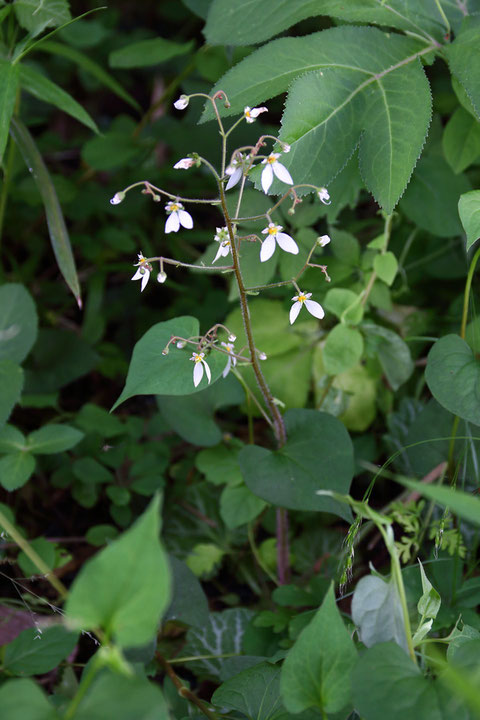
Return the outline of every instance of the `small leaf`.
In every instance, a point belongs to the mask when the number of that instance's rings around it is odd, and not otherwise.
[[[32,474],[35,468],[35,460],[33,456],[25,452],[18,452],[14,453],[9,453],[0,459],[0,483],[6,490],[11,491],[15,490],[23,486],[28,480]]]
[[[414,369],[414,366],[409,348],[402,338],[396,333],[384,327],[371,323],[365,323],[362,327],[366,336],[366,343],[370,345],[371,351],[377,355],[387,378],[392,388],[396,390],[409,379]]]
[[[61,88],[46,77],[29,66],[21,64],[20,67],[20,83],[23,89],[43,101],[54,105],[88,127],[95,132],[99,132],[97,125],[91,117],[81,105],[70,95]]]
[[[275,665],[264,662],[247,669],[235,675],[220,686],[214,693],[211,701],[219,707],[240,712],[248,718],[255,718],[255,720],[271,720],[285,715],[280,694],[280,667]]]
[[[375,575],[369,575],[360,579],[355,589],[352,602],[352,618],[358,629],[360,641],[367,647],[392,640],[406,651],[407,647],[403,614],[396,586],[391,580],[388,582]]]
[[[221,562],[226,552],[213,543],[197,543],[192,549],[186,559],[186,566],[198,577],[209,577]]]
[[[13,408],[20,398],[23,386],[23,369],[8,359],[4,359],[0,361],[0,386],[2,390],[0,397],[0,428],[6,423]]]
[[[357,653],[349,633],[345,627],[336,605],[332,584],[320,608],[310,623],[301,633],[293,647],[289,652],[282,668],[281,677],[281,693],[287,710],[292,713],[298,713],[313,707],[321,709],[324,715],[338,712],[349,705],[351,693],[349,678],[357,657]]]
[[[362,356],[364,345],[363,338],[360,332],[356,329],[339,324],[332,329],[328,336],[323,349],[323,359],[326,372],[330,375],[336,375],[348,370],[359,362]]]
[[[31,433],[27,438],[27,450],[34,454],[53,454],[63,452],[70,449],[79,443],[85,435],[75,428],[65,425],[61,425],[53,424],[46,425],[40,429]]]
[[[27,166],[32,173],[43,201],[47,218],[50,239],[59,268],[67,284],[77,300],[77,304],[81,307],[80,289],[74,259],[64,218],[53,183],[43,160],[32,137],[27,129],[20,120],[12,118],[11,131],[12,137],[19,148]]]
[[[21,363],[29,353],[37,338],[38,320],[35,304],[31,296],[24,286],[16,283],[6,283],[0,287],[0,359],[8,359],[16,363]]]
[[[6,646],[3,663],[3,668],[10,674],[28,676],[46,673],[53,669],[72,652],[77,643],[78,633],[71,632],[61,625],[51,626],[40,631],[36,628],[30,628],[20,633],[11,643]]]
[[[159,540],[159,500],[157,496],[132,527],[85,564],[73,584],[66,605],[66,617],[70,625],[82,629],[94,629],[100,627],[122,647],[139,646],[147,643],[154,637],[162,614],[170,599],[170,576],[166,557]]]
[[[36,720],[59,720],[59,717],[39,685],[32,680],[26,679],[17,679],[4,682],[0,688],[0,706],[2,710],[2,716],[3,720]]]
[[[445,157],[455,173],[460,173],[472,164],[477,159],[480,154],[480,125],[476,118],[462,108],[458,108],[454,113],[448,122],[444,130],[442,138],[442,144]]]
[[[245,524],[256,518],[266,507],[267,503],[252,493],[249,487],[243,486],[235,487],[228,486],[224,489],[220,498],[220,513],[223,520],[228,528],[233,529]]]
[[[472,246],[480,237],[480,190],[475,190],[461,195],[458,204],[458,210],[463,227],[467,236],[466,249],[469,250]]]
[[[115,68],[129,68],[146,67],[160,64],[180,55],[183,55],[190,52],[193,47],[193,41],[182,43],[173,42],[160,37],[158,37],[131,44],[110,53],[109,58],[109,66]]]
[[[361,302],[361,297],[356,293],[351,290],[344,288],[333,288],[327,292],[324,302],[324,305],[327,310],[335,315],[343,322],[354,325],[358,324],[363,319],[364,308]]]
[[[378,277],[389,286],[391,286],[395,278],[398,267],[398,262],[395,256],[392,252],[389,251],[385,253],[376,255],[374,259],[374,269]]]
[[[0,162],[1,164],[5,148],[7,143],[11,119],[13,114],[16,100],[18,85],[19,69],[17,65],[13,65],[8,61],[0,60]]]
[[[422,618],[428,618],[435,619],[441,606],[441,598],[438,592],[433,587],[426,575],[421,561],[419,559],[423,593],[417,604],[418,611]]]
[[[202,628],[208,621],[208,616],[209,612],[207,599],[200,583],[197,578],[187,565],[172,555],[169,555],[169,562],[172,578],[172,596],[170,604],[164,615],[163,621],[174,620],[192,626]]]
[[[38,0],[14,0],[14,8],[18,23],[33,35],[31,36],[36,36],[48,27],[55,27],[63,24],[71,20],[71,16],[67,0],[44,0],[39,4]]]

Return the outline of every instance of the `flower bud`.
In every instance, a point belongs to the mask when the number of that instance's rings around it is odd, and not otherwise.
[[[118,191],[110,200],[111,205],[115,205],[119,204],[124,200],[125,196],[125,192],[123,191]]]
[[[330,196],[327,189],[323,187],[318,190],[317,194],[319,198],[322,203],[327,205],[331,204]]]
[[[235,342],[236,340],[236,336],[234,334],[230,334],[228,337],[228,341],[231,342]]]
[[[259,355],[259,359],[263,361],[267,359],[267,356],[265,352],[260,352]]]
[[[325,235],[317,237],[317,245],[324,247],[331,242],[331,238],[327,235]]]
[[[157,282],[162,283],[164,283],[165,282],[167,278],[167,274],[163,271],[162,271],[158,273],[157,278]]]
[[[289,153],[291,149],[291,146],[287,143],[282,143],[282,151],[285,153]]]
[[[287,214],[291,216],[295,214],[295,211],[293,207],[292,207],[288,209]]]
[[[174,107],[178,110],[183,110],[188,106],[189,102],[189,98],[186,94],[182,94],[178,100],[174,102]]]
[[[151,197],[153,197],[153,201],[158,203],[159,202],[161,201],[161,196],[155,194]]]
[[[176,343],[176,347],[179,349],[183,349],[185,347],[186,343],[185,341],[179,341]]]
[[[166,347],[162,350],[162,355],[165,356],[169,354],[169,349],[170,348]]]

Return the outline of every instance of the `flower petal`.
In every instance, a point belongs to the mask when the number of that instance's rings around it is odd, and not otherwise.
[[[260,258],[261,262],[265,262],[271,258],[275,250],[276,244],[275,240],[275,236],[269,235],[263,242],[261,248],[260,254]]]
[[[230,176],[226,186],[226,190],[228,190],[235,186],[240,180],[242,175],[242,169],[240,168],[235,168],[235,169]]]
[[[208,382],[209,384],[211,381],[211,372],[209,367],[206,361],[202,360],[201,362],[204,367]]]
[[[194,386],[197,387],[201,381],[203,376],[204,371],[203,367],[203,363],[204,362],[200,361],[199,362],[195,362],[193,373],[193,378]]]
[[[290,324],[293,324],[297,318],[299,313],[301,309],[302,303],[298,301],[292,305],[292,306],[290,310]]]
[[[170,213],[165,224],[165,233],[167,234],[171,232],[178,232],[180,225],[180,220],[179,222],[178,212],[175,211]]]
[[[281,249],[292,254],[298,254],[299,249],[296,243],[293,238],[291,238],[288,234],[284,233],[277,233],[275,237]]]
[[[261,179],[262,188],[265,194],[267,194],[270,187],[273,181],[273,172],[271,164],[267,163],[264,168],[262,172]]]
[[[192,229],[193,227],[193,220],[190,214],[184,210],[179,210],[178,213],[180,223],[184,228],[188,229]]]
[[[222,376],[224,378],[227,376],[230,371],[232,362],[232,358],[229,356],[228,356],[226,365],[223,371]]]
[[[135,273],[131,280],[138,280],[142,279],[143,275],[143,274],[140,270],[140,268],[138,268]]]
[[[325,313],[322,307],[318,302],[307,299],[305,301],[305,305],[309,313],[315,317],[321,319],[324,317]]]
[[[150,274],[150,272],[146,270],[142,277],[141,288],[141,293],[144,290],[149,280]]]
[[[216,255],[213,261],[212,260],[212,264],[216,262],[219,258],[219,257],[223,257],[223,249],[221,244],[220,244],[217,251]]]
[[[286,167],[277,161],[277,162],[273,163],[273,171],[277,178],[284,183],[287,184],[293,185],[293,180],[289,172]]]

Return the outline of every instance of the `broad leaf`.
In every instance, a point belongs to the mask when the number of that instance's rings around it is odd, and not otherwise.
[[[467,237],[466,248],[468,251],[480,236],[480,190],[475,190],[461,195],[458,204],[458,210],[463,227]]]
[[[458,79],[464,88],[475,110],[478,119],[480,119],[480,22],[478,16],[474,16],[466,19],[461,31],[457,36],[452,44],[446,46],[445,51],[448,62],[453,75]]]
[[[460,336],[451,334],[443,337],[434,344],[428,355],[425,377],[430,390],[435,398],[441,405],[454,414],[476,425],[480,425],[480,363],[472,350]]]
[[[95,122],[82,106],[70,95],[61,88],[46,77],[29,66],[22,64],[20,67],[20,83],[22,88],[39,99],[43,101],[54,105],[88,127],[95,132],[99,132],[98,128]]]
[[[105,672],[97,677],[92,686],[82,699],[74,716],[74,720],[105,720],[109,717],[118,720],[168,720],[169,716],[161,691],[158,686],[143,677],[128,677],[124,675]]]
[[[28,676],[46,673],[53,669],[73,651],[78,639],[78,634],[69,631],[61,625],[46,628],[40,631],[36,628],[29,628],[20,633],[6,648],[3,661],[3,668],[10,674]]]
[[[280,667],[264,662],[242,671],[221,685],[212,696],[212,702],[220,707],[240,712],[248,718],[255,718],[255,720],[272,720],[285,712],[280,694]]]
[[[247,487],[243,485],[234,487],[228,485],[223,491],[220,500],[220,514],[227,527],[231,529],[239,527],[249,522],[254,519],[264,510],[267,505],[264,501],[252,493],[252,491]]]
[[[362,335],[357,329],[347,327],[343,325],[339,324],[332,329],[327,338],[323,351],[323,360],[326,372],[331,375],[336,375],[346,371],[359,362],[362,356],[364,344]]]
[[[14,110],[18,86],[19,69],[17,65],[13,65],[9,62],[4,60],[0,60],[0,163],[1,163],[7,142],[8,138],[11,118]]]
[[[5,682],[0,688],[0,706],[2,710],[2,720],[41,720],[60,720],[58,715],[42,690],[34,681],[27,679],[16,679]]]
[[[320,709],[324,715],[340,711],[350,703],[351,692],[350,687],[350,675],[357,658],[355,647],[349,633],[345,627],[336,605],[332,584],[320,608],[310,623],[302,632],[287,657],[281,671],[281,692],[287,710],[295,714],[312,707]]]
[[[23,285],[12,283],[8,283],[0,286],[0,359],[8,359],[16,363],[22,363],[37,339],[38,321],[35,304],[29,293]]]
[[[36,431],[32,432],[27,438],[26,449],[33,454],[52,454],[66,451],[72,448],[80,442],[84,436],[82,432],[74,428],[67,425],[49,424]]]
[[[472,115],[463,108],[458,108],[447,123],[442,138],[442,144],[445,157],[447,161],[455,173],[460,173],[472,164],[477,159],[480,154],[480,124]]]
[[[255,445],[244,446],[239,455],[239,462],[246,484],[254,494],[276,506],[304,510],[330,512],[345,518],[349,518],[349,511],[341,504],[329,497],[317,495],[316,490],[326,489],[341,493],[348,493],[353,471],[353,451],[350,438],[342,423],[330,415],[312,410],[297,409],[286,411],[284,418],[288,442],[279,450],[274,452]]]
[[[413,372],[414,366],[409,348],[400,336],[396,333],[388,329],[373,323],[366,323],[361,327],[365,331],[367,344],[370,350],[377,355],[387,378],[393,389],[397,390],[403,383],[407,381]]]
[[[145,67],[159,64],[167,61],[174,57],[190,52],[193,46],[193,42],[181,43],[173,42],[160,37],[141,41],[116,50],[110,53],[109,60],[110,67],[117,68],[130,68]]]
[[[398,262],[395,256],[392,252],[387,252],[375,256],[374,261],[374,269],[379,278],[388,285],[391,286],[396,275],[398,267]]]
[[[194,363],[190,361],[194,346],[187,346],[183,349],[178,349],[175,343],[170,344],[168,355],[161,354],[173,336],[177,336],[186,339],[199,337],[199,323],[196,318],[184,316],[164,322],[158,323],[149,329],[135,345],[124,389],[112,409],[117,408],[122,402],[135,395],[151,394],[162,395],[190,395],[206,388],[208,384],[205,372],[197,388],[193,383],[193,375]],[[205,358],[211,370],[211,384],[220,378],[226,364],[226,355],[213,350]]]
[[[18,452],[12,452],[0,458],[0,483],[6,490],[11,491],[15,490],[23,486],[28,480],[32,474],[35,468],[35,460],[32,455],[23,451]]]
[[[208,621],[208,602],[201,585],[193,573],[186,564],[170,554],[168,559],[170,567],[172,579],[172,596],[170,604],[164,615],[163,621],[173,620],[193,626],[198,627],[203,627]]]
[[[71,16],[67,0],[42,0],[39,4],[38,0],[14,0],[14,8],[19,24],[35,36],[48,27],[56,27],[71,20]]]
[[[66,616],[70,625],[82,629],[102,628],[108,637],[113,637],[119,646],[124,647],[143,645],[150,641],[156,633],[161,616],[170,599],[170,574],[166,557],[159,540],[159,501],[157,497],[132,527],[92,559],[85,564],[73,584],[66,605]]]
[[[367,648],[376,644],[392,640],[407,652],[407,647],[402,609],[395,583],[391,580],[386,581],[375,575],[369,575],[360,579],[355,589],[352,601],[352,619],[357,626],[360,640]]]
[[[13,408],[20,398],[23,385],[23,369],[8,359],[4,359],[0,361],[0,386],[2,389],[0,396],[0,429],[8,419]]]
[[[11,134],[21,153],[27,166],[33,175],[44,204],[51,243],[60,270],[67,284],[77,300],[77,304],[81,307],[80,289],[73,255],[65,222],[59,201],[49,173],[34,141],[28,130],[20,120],[12,119]]]

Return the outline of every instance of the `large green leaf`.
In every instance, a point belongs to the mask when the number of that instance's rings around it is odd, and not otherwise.
[[[0,361],[0,386],[2,389],[0,396],[0,428],[5,424],[14,406],[19,400],[23,386],[23,369],[8,359],[4,359]]]
[[[52,454],[66,451],[78,444],[85,435],[77,429],[67,425],[56,424],[52,423],[44,426],[38,430],[33,432],[28,436],[26,444],[26,449],[33,454]]]
[[[336,604],[332,584],[321,606],[308,626],[302,631],[293,647],[289,652],[282,668],[281,679],[281,692],[286,708],[292,713],[298,713],[312,707],[320,709],[324,715],[338,712],[349,704],[351,695],[350,682],[350,675],[357,658],[357,653],[353,642],[343,622]]]
[[[425,375],[428,386],[434,397],[441,405],[454,414],[476,425],[480,425],[480,363],[467,343],[459,335],[451,334],[442,338],[435,343],[429,353]]]
[[[425,50],[414,39],[385,34],[374,28],[351,27],[343,26],[300,38],[287,38],[274,41],[247,57],[220,80],[213,90],[223,89],[227,94],[232,105],[226,114],[238,113],[247,105],[255,105],[286,90],[291,86],[282,122],[281,139],[290,144],[291,152],[281,160],[289,169],[296,183],[327,184],[342,170],[358,144],[360,169],[367,187],[387,212],[391,212],[404,190],[423,147],[431,115],[430,88],[418,58]],[[272,193],[280,192],[281,183],[277,180],[272,187]],[[202,119],[210,119],[212,113],[207,108]]]
[[[67,229],[59,201],[49,173],[34,141],[28,130],[19,119],[12,118],[11,129],[12,137],[19,148],[26,164],[33,176],[44,204],[51,243],[60,270],[65,280],[75,297],[80,308],[82,303],[79,283]]]
[[[480,124],[473,116],[462,107],[459,107],[454,113],[446,125],[442,138],[442,144],[445,157],[447,161],[455,173],[460,173],[476,161],[480,154]]]
[[[190,52],[193,46],[193,42],[181,43],[173,42],[160,37],[141,41],[116,50],[109,54],[109,65],[114,68],[130,68],[145,67],[159,64],[167,61],[174,57]]]
[[[458,210],[462,224],[466,234],[466,249],[468,250],[480,237],[480,190],[474,190],[461,195],[458,204]]]
[[[169,716],[160,688],[143,677],[126,677],[125,675],[102,672],[95,680],[92,686],[82,699],[74,716],[74,720],[106,720],[106,718],[115,718],[115,720],[163,720],[169,720]]]
[[[45,628],[41,633],[37,628],[29,628],[20,633],[6,648],[3,661],[3,668],[10,674],[28,676],[46,673],[53,669],[73,651],[78,639],[78,633],[72,633],[61,625]]]
[[[157,496],[151,503],[148,508],[132,527],[92,559],[86,563],[73,583],[66,605],[66,616],[70,625],[83,629],[102,628],[109,637],[113,636],[118,644],[123,647],[143,645],[150,641],[155,635],[162,613],[167,606],[170,598],[170,576],[167,559],[159,540],[159,500]]]
[[[11,118],[14,110],[18,86],[19,68],[5,60],[0,60],[0,164],[7,144]]]
[[[376,575],[371,574],[361,578],[354,591],[352,602],[352,619],[357,627],[359,638],[366,647],[370,647],[376,644],[392,640],[394,641],[407,652],[407,647],[403,613],[396,584],[391,580],[387,581]]]
[[[246,484],[254,494],[277,506],[293,509],[330,512],[346,518],[350,516],[344,505],[329,497],[317,495],[317,490],[323,489],[332,490],[339,493],[348,493],[353,473],[353,449],[349,435],[340,421],[328,414],[310,410],[295,409],[286,412],[284,418],[287,435],[287,443],[279,450],[274,452],[255,445],[244,446],[239,455],[239,462]]]
[[[5,682],[0,688],[0,705],[2,712],[2,720],[44,720],[59,720],[59,716],[51,705],[40,687],[34,681],[27,679],[16,679]]]
[[[457,36],[452,44],[446,46],[445,51],[448,62],[453,75],[458,79],[465,90],[475,110],[478,119],[480,119],[480,20],[479,15],[466,19],[461,31]]]
[[[20,364],[25,358],[36,341],[38,328],[38,319],[35,304],[31,296],[24,286],[16,283],[8,283],[0,286],[0,359],[7,359]]]
[[[44,102],[51,103],[94,131],[99,132],[98,128],[95,122],[82,106],[69,94],[42,74],[27,65],[22,64],[20,67],[20,83],[22,88]]]
[[[167,356],[161,353],[174,335],[186,339],[199,336],[199,323],[197,319],[189,316],[184,316],[153,325],[135,345],[124,389],[112,409],[118,407],[122,402],[135,395],[149,394],[178,396],[192,394],[206,388],[208,384],[205,373],[199,385],[195,388],[193,382],[193,364],[191,360],[193,345],[180,350],[176,347],[175,342],[171,344]],[[226,365],[226,355],[213,351],[205,358],[211,370],[212,383],[219,379]]]
[[[17,19],[20,25],[30,32],[34,37],[48,27],[56,27],[71,20],[71,16],[69,8],[69,4],[67,0],[42,0],[39,4],[38,0],[14,0],[14,7]]]
[[[212,696],[212,702],[220,707],[240,712],[248,718],[259,720],[272,720],[285,712],[280,694],[280,667],[264,662],[247,669],[234,676],[221,685]]]

